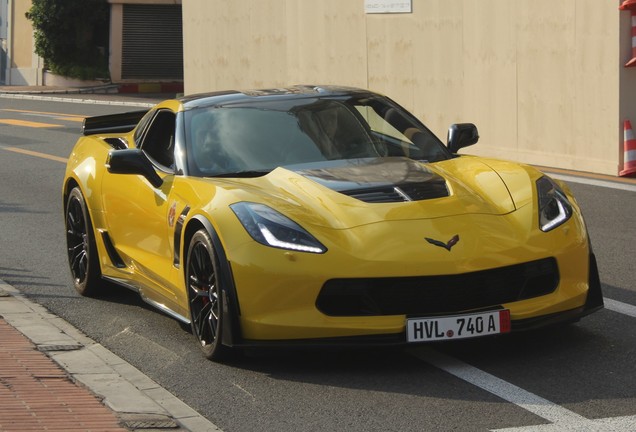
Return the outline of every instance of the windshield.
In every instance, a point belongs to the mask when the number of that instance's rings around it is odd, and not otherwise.
[[[189,173],[198,176],[263,175],[280,166],[293,165],[338,160],[400,156],[422,161],[436,161],[450,158],[448,151],[435,136],[409,114],[386,99],[378,97],[349,98],[313,98],[260,101],[223,106],[196,108],[186,113],[186,134]]]

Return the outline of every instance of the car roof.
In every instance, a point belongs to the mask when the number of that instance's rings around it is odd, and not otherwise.
[[[325,86],[307,85],[298,85],[282,88],[245,90],[239,91],[234,90],[196,94],[183,97],[179,99],[185,110],[189,109],[224,104],[251,102],[258,100],[269,99],[304,99],[310,97],[327,97],[336,96],[359,95],[365,94],[369,95],[376,94],[371,91],[353,87],[338,86],[330,85]]]

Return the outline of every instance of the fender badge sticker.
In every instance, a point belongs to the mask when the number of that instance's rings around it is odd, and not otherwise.
[[[168,212],[168,224],[171,229],[174,225],[176,216],[176,202],[174,202],[171,206]]]

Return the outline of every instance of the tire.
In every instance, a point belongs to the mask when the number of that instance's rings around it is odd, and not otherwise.
[[[93,228],[84,198],[79,188],[75,187],[70,193],[65,208],[65,219],[66,237],[69,265],[75,289],[83,296],[95,296],[100,294],[101,278],[101,272]]]
[[[222,326],[225,312],[222,303],[221,289],[219,285],[220,277],[220,267],[209,235],[206,230],[202,229],[194,234],[190,242],[187,255],[186,278],[192,332],[196,338],[203,353],[207,359],[217,361],[229,360],[235,354],[231,348],[222,344]]]

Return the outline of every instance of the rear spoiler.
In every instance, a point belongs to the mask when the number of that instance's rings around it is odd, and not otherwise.
[[[82,134],[86,136],[89,135],[99,134],[122,133],[131,132],[141,119],[148,111],[144,111],[138,111],[116,114],[89,117],[84,119],[82,130]]]

